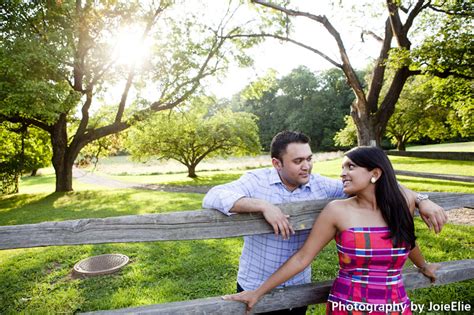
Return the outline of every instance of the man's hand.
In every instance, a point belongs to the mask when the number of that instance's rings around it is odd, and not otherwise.
[[[438,205],[430,200],[423,200],[417,205],[420,213],[420,215],[423,220],[427,225],[429,229],[434,228],[435,233],[439,233],[442,229],[443,225],[447,222],[448,218],[443,208]]]
[[[265,219],[272,227],[276,236],[277,236],[281,233],[282,239],[289,239],[290,235],[295,233],[293,228],[288,220],[289,216],[283,213],[280,208],[274,205],[267,201],[260,199],[245,197],[235,202],[234,206],[231,208],[230,212],[237,213],[249,213],[258,212],[262,213]]]
[[[268,203],[263,210],[262,213],[267,222],[273,227],[274,232],[277,237],[280,232],[283,239],[289,239],[291,234],[294,234],[295,232],[288,219],[289,215],[284,214],[278,207],[272,204]]]

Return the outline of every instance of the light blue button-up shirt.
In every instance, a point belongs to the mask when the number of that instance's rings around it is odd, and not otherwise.
[[[292,191],[287,190],[275,169],[270,169],[260,169],[248,172],[239,179],[230,183],[213,187],[206,195],[203,201],[203,207],[216,209],[227,215],[232,215],[229,211],[237,200],[247,197],[265,200],[273,204],[279,204],[302,201],[345,197],[341,180],[330,179],[319,175],[311,175],[309,182]],[[244,237],[244,245],[240,259],[237,281],[244,290],[254,290],[259,286],[301,247],[309,234],[309,230],[298,231],[287,240],[283,240],[280,235],[277,239],[274,234],[253,235]],[[311,282],[311,269],[309,267],[280,286],[303,284]]]

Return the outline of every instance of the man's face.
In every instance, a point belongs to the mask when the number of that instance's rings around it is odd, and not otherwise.
[[[290,143],[287,147],[281,158],[281,161],[275,158],[272,159],[272,164],[277,170],[283,183],[291,192],[300,186],[305,184],[309,181],[312,168],[312,152],[308,143]]]

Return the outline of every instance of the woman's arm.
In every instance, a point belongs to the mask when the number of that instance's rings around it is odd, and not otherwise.
[[[436,233],[439,233],[442,229],[443,225],[447,222],[448,218],[443,208],[428,199],[418,201],[417,196],[418,194],[402,185],[400,186],[406,197],[408,201],[409,205],[413,203],[418,209],[420,213],[420,216],[430,230],[432,227]]]
[[[334,204],[340,202],[336,201],[330,203],[325,207],[316,220],[308,237],[303,246],[258,288],[254,291],[246,291],[236,294],[224,296],[223,298],[229,300],[240,301],[247,304],[247,309],[249,312],[262,296],[271,290],[300,272],[306,268],[311,263],[314,258],[334,237],[337,231],[335,221],[335,217]]]
[[[441,266],[438,264],[431,264],[426,262],[417,244],[410,252],[408,257],[419,270],[427,277],[433,282],[436,280],[436,276],[435,271]]]

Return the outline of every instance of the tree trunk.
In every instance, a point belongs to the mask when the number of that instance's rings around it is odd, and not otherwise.
[[[31,172],[30,176],[33,177],[37,175],[37,173],[38,169],[33,169]]]
[[[198,177],[195,171],[196,165],[187,165],[188,171],[188,177],[192,178],[196,178]]]
[[[374,115],[368,116],[370,115],[362,115],[355,111],[351,111],[351,115],[356,125],[357,131],[358,146],[380,146],[381,140],[381,135],[379,131],[381,130],[380,122],[375,121]]]
[[[71,156],[70,151],[68,147],[67,130],[66,115],[61,113],[60,117],[53,127],[51,134],[51,139],[53,151],[52,163],[55,170],[56,180],[56,192],[65,192],[72,191],[72,169],[75,156]]]
[[[402,139],[397,139],[397,150],[400,151],[406,151],[406,144],[404,140]]]

